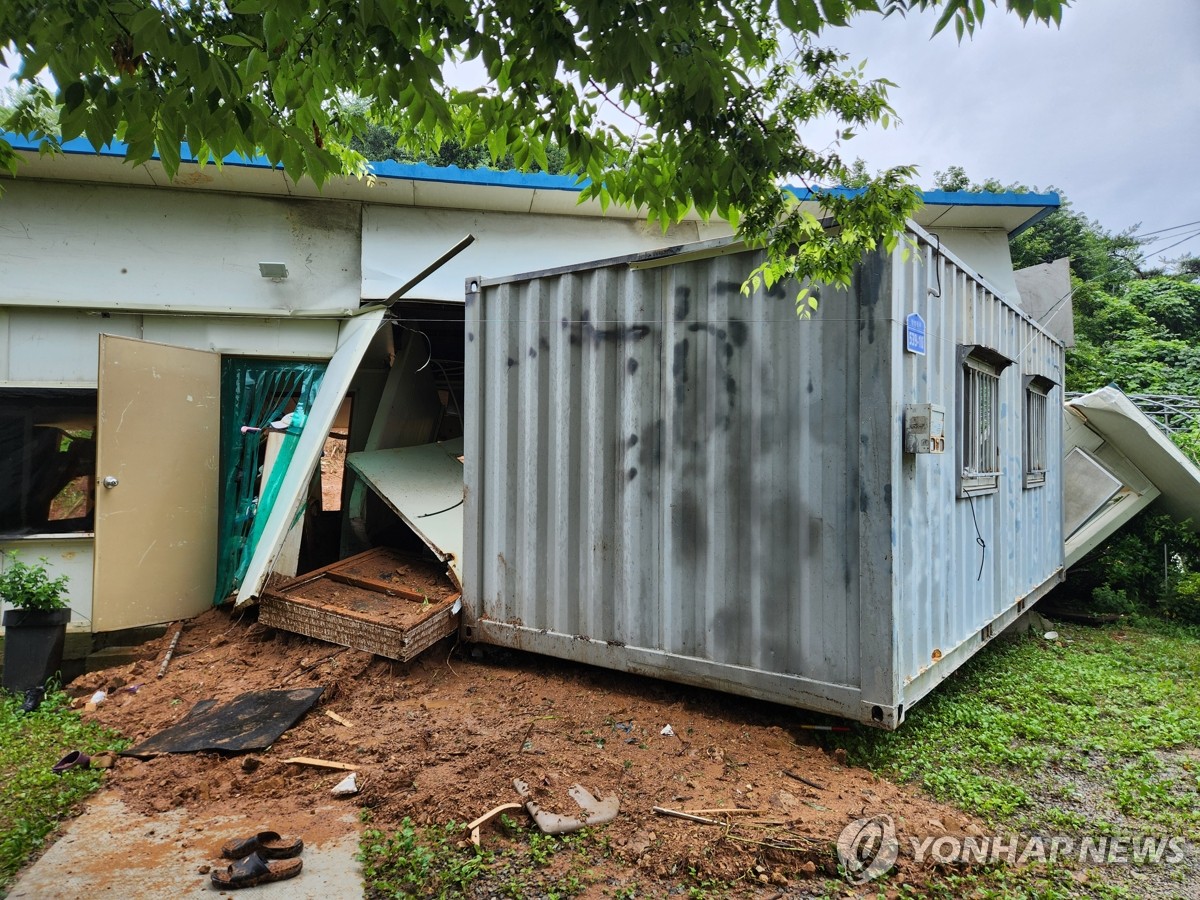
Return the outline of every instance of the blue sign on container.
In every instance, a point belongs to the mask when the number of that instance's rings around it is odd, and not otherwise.
[[[906,350],[917,355],[926,355],[926,327],[923,319],[917,312],[907,315],[906,322]]]

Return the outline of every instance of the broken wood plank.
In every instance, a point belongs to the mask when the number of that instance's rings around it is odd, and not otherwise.
[[[325,715],[334,721],[346,727],[354,727],[352,723],[330,710],[323,710]]]
[[[181,620],[167,649],[161,664],[157,672],[157,678],[160,679],[164,677],[169,664],[178,645],[184,628],[184,624]]]
[[[717,819],[709,818],[681,811],[656,806],[652,807],[654,813],[666,816],[678,818],[685,820],[702,824],[711,825],[725,826],[729,823]]]
[[[358,767],[349,764],[338,762],[306,757],[294,757],[283,760],[284,763],[291,763],[347,771],[356,771]]]
[[[693,809],[682,811],[690,815],[708,816],[721,815],[763,815],[768,811],[761,809],[750,809],[738,807],[738,808]]]
[[[476,846],[480,846],[480,827],[501,813],[524,809],[523,803],[509,802],[495,807],[471,822],[467,826],[470,833],[470,841]]]
[[[327,579],[376,593],[380,593],[419,603],[436,603],[440,601],[390,583],[351,575],[336,571],[330,571],[324,574]]]

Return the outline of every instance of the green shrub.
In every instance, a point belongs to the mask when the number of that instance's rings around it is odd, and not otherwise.
[[[1178,579],[1162,602],[1163,611],[1168,617],[1192,624],[1200,624],[1200,572],[1189,572]]]
[[[42,611],[66,608],[65,592],[67,588],[68,576],[64,575],[54,579],[50,578],[46,568],[50,565],[46,557],[41,557],[39,564],[30,565],[19,560],[16,550],[7,551],[8,560],[0,574],[0,598],[13,608]]]
[[[1064,592],[1089,610],[1098,613],[1123,613],[1142,612],[1187,620],[1178,608],[1187,606],[1187,593],[1177,598],[1174,591],[1166,592],[1164,582],[1164,546],[1169,556],[1171,572],[1167,573],[1167,582],[1175,582],[1181,573],[1200,571],[1200,538],[1187,523],[1178,523],[1167,516],[1142,513],[1135,517],[1070,570]]]
[[[1128,597],[1126,590],[1122,589],[1115,589],[1106,584],[1102,584],[1093,589],[1091,609],[1097,613],[1110,613],[1129,614],[1137,611],[1137,604]]]

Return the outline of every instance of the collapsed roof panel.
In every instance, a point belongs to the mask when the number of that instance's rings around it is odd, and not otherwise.
[[[347,456],[347,463],[384,502],[390,509],[398,515],[437,556],[448,564],[452,580],[461,589],[461,570],[464,542],[462,437],[453,440],[410,447],[355,453]]]
[[[1159,427],[1115,386],[1109,386],[1067,402],[1064,413],[1065,495],[1064,499],[1066,566],[1071,567],[1141,510],[1157,499],[1164,511],[1176,519],[1200,526],[1200,469],[1175,446]]]

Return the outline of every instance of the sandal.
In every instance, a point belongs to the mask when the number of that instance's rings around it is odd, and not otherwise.
[[[263,859],[285,859],[297,856],[303,851],[303,841],[299,838],[286,842],[276,831],[262,831],[250,837],[230,840],[222,846],[221,855],[226,858],[235,860],[244,858],[255,852]]]
[[[77,768],[83,768],[85,769],[90,767],[90,757],[86,754],[79,750],[75,750],[68,753],[57,763],[53,766],[51,770],[54,774],[61,775],[70,770]]]
[[[233,863],[221,870],[214,869],[211,873],[211,882],[217,889],[235,889],[289,879],[300,873],[304,861],[297,858],[266,862],[255,852],[245,858]]]

